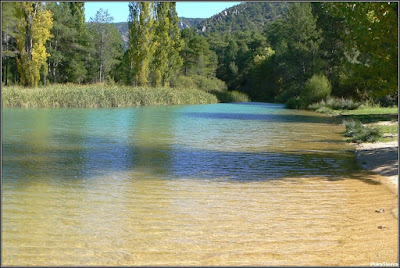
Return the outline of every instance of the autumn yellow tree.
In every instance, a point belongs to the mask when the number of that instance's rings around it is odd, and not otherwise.
[[[45,44],[50,37],[50,30],[53,24],[52,13],[48,10],[46,10],[45,5],[41,2],[21,2],[16,6],[18,19],[17,26],[18,32],[16,38],[17,48],[20,53],[19,59],[17,59],[17,64],[21,79],[21,84],[24,86],[36,87],[39,83],[41,74],[45,76],[47,73],[47,68],[46,61],[48,54],[46,51]]]

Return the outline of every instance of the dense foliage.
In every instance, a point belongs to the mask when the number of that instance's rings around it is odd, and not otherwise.
[[[323,103],[333,97],[357,101],[373,101],[388,105],[397,103],[398,7],[397,2],[347,2],[343,3],[325,2],[247,2],[227,9],[208,19],[178,19],[174,2],[133,2],[126,6],[130,11],[129,23],[112,24],[112,18],[102,9],[86,24],[84,17],[84,2],[7,3],[2,3],[3,83],[28,85],[71,82],[83,84],[103,82],[125,85],[187,87],[204,89],[209,92],[236,91],[249,95],[252,100],[289,103],[294,108],[307,108],[313,102]],[[31,8],[37,8],[36,19],[30,20]],[[25,44],[32,35],[32,49]]]
[[[228,9],[200,23],[196,31],[207,37],[211,49],[217,53],[218,59],[217,77],[225,81],[230,90],[239,90],[248,94],[254,100],[300,103],[306,81],[315,75],[325,75],[332,87],[331,95],[362,100],[373,100],[392,104],[397,101],[397,64],[398,38],[397,34],[398,4],[394,2],[364,3],[334,3],[324,2],[302,3],[282,3],[261,2],[257,3],[243,3]]]
[[[46,75],[47,73],[47,68],[46,64],[47,56],[45,45],[45,42],[50,38],[50,30],[53,24],[52,19],[52,13],[48,10],[46,10],[40,2],[26,2],[16,4],[16,26],[17,30],[16,39],[16,44],[20,55],[17,60],[17,65],[21,80],[21,84],[25,86],[37,86],[39,82],[41,74]]]

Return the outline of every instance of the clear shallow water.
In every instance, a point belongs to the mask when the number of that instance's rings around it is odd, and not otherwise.
[[[340,134],[343,130],[333,120],[311,112],[287,110],[280,105],[252,103],[248,104],[229,104],[102,109],[3,109],[3,215],[3,239],[2,252],[4,265],[299,265],[356,265],[397,260],[397,220],[389,213],[380,214],[373,212],[378,207],[393,208],[397,206],[396,197],[383,186],[375,183],[372,176],[359,170],[350,146],[344,142]],[[380,222],[394,227],[384,230],[376,229]]]

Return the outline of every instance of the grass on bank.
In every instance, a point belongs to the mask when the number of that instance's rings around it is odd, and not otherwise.
[[[42,108],[65,108],[69,107],[86,108],[119,107],[126,107],[148,105],[207,104],[222,102],[240,102],[249,101],[247,95],[239,93],[226,91],[210,92],[194,88],[152,88],[97,84],[91,85],[61,84],[57,84],[44,87],[32,88],[26,88],[19,86],[8,86],[2,88],[2,107]]]
[[[379,130],[380,134],[381,134],[377,141],[380,142],[386,142],[397,141],[398,139],[398,124],[392,125],[388,125],[372,124],[368,124],[367,127],[373,127]]]
[[[320,101],[309,106],[309,109],[322,113],[337,117],[343,120],[346,129],[344,136],[348,137],[348,142],[362,143],[363,142],[383,142],[396,141],[398,138],[398,107],[382,107],[378,104],[363,103],[355,102],[350,99],[338,98],[329,97],[326,101]]]
[[[363,107],[355,110],[340,112],[342,113],[337,116],[342,118],[344,123],[345,122],[350,120],[358,122],[361,125],[363,130],[355,133],[359,133],[349,141],[360,143],[361,142],[385,142],[396,141],[398,138],[398,107]]]

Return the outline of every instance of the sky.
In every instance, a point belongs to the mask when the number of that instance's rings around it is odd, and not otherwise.
[[[222,11],[227,8],[242,3],[240,2],[176,2],[176,7],[179,17],[194,18],[208,18]],[[101,8],[105,10],[107,9],[110,15],[114,18],[114,22],[127,22],[129,13],[128,4],[129,2],[115,2],[85,2],[85,17],[86,21],[89,21],[91,17],[94,17],[97,11]]]

